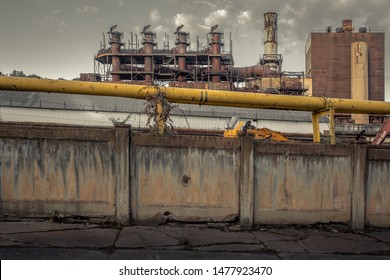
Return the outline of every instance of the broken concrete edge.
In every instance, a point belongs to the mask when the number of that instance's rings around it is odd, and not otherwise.
[[[239,216],[236,214],[232,214],[225,217],[222,217],[219,219],[206,218],[198,216],[180,216],[173,214],[168,211],[164,213],[158,212],[154,216],[144,219],[132,219],[130,223],[135,225],[154,226],[162,225],[171,223],[190,224],[210,224],[208,223],[218,224],[235,223],[239,222]]]
[[[60,219],[34,218],[29,217],[25,218],[6,218],[1,222],[2,224],[13,223],[29,224],[38,223],[45,223],[50,224],[84,226],[102,228],[109,228],[122,229],[126,227],[144,227],[149,228],[153,227],[160,228],[170,227],[174,228],[191,227],[199,229],[213,229],[225,232],[265,232],[283,229],[305,231],[320,231],[334,233],[341,233],[345,234],[349,233],[358,234],[368,234],[372,232],[383,231],[388,231],[389,227],[382,227],[366,226],[363,230],[352,229],[349,224],[339,223],[325,223],[303,224],[255,224],[249,228],[240,224],[242,223],[237,220],[228,222],[208,221],[191,222],[189,221],[178,221],[166,219],[160,215],[152,218],[154,219],[142,220],[134,220],[130,223],[123,224],[116,221],[114,217],[84,217],[84,219],[71,219],[67,217]]]

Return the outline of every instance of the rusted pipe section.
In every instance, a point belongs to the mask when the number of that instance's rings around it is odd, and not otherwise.
[[[245,81],[246,78],[258,78],[266,76],[268,77],[274,75],[278,73],[269,66],[265,65],[254,65],[256,66],[246,67],[234,67],[233,70],[233,74],[234,78],[237,78],[237,81],[240,82]]]
[[[123,97],[139,99],[146,99],[147,96],[156,94],[160,91],[164,92],[167,100],[174,103],[179,103],[236,107],[277,109],[284,110],[310,111],[317,112],[334,108],[335,113],[353,113],[390,115],[390,102],[345,99],[301,96],[277,95],[259,93],[227,91],[166,87],[161,88],[153,86],[119,84],[96,82],[91,82],[69,81],[27,78],[11,77],[4,76],[0,78],[0,90],[64,93]]]
[[[376,136],[372,142],[372,144],[376,145],[380,145],[385,139],[388,134],[389,134],[390,130],[390,118],[385,120],[382,127],[380,131]]]

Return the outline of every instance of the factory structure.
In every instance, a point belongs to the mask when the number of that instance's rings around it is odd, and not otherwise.
[[[230,35],[229,41],[230,51],[226,51],[224,32],[219,30],[218,25],[213,26],[207,36],[207,43],[200,42],[198,36],[196,40],[196,50],[190,50],[190,36],[183,25],[179,26],[174,33],[175,39],[175,46],[170,49],[169,36],[165,34],[163,48],[158,48],[156,33],[150,30],[150,25],[144,27],[140,39],[136,34],[132,34],[125,47],[123,32],[115,31],[113,26],[108,33],[108,49],[105,40],[104,32],[101,47],[95,57],[94,76],[96,80],[138,84],[163,84],[168,86],[204,89],[227,90],[280,93],[285,94],[304,95],[308,88],[304,86],[304,72],[282,72],[282,55],[278,53],[277,31],[278,32],[277,22],[278,14],[270,12],[264,15],[264,53],[261,57],[260,62],[248,67],[235,67],[232,52],[233,43]],[[89,75],[81,76],[82,80],[90,80]]]
[[[94,58],[94,74],[81,74],[81,80],[135,84],[158,85],[174,87],[268,93],[273,94],[300,95],[384,101],[384,32],[373,32],[367,27],[354,28],[350,19],[342,20],[342,27],[337,27],[334,32],[330,26],[320,32],[312,32],[307,39],[305,54],[305,71],[300,72],[284,71],[282,66],[283,58],[278,52],[278,15],[273,12],[264,13],[264,27],[263,32],[264,52],[256,64],[246,67],[234,67],[231,35],[229,39],[229,51],[226,50],[224,33],[215,24],[207,35],[207,43],[199,42],[199,37],[196,38],[196,50],[191,49],[190,36],[183,25],[177,27],[174,33],[175,39],[173,48],[169,43],[169,35],[165,34],[162,48],[158,47],[157,34],[151,30],[149,25],[144,27],[140,35],[131,33],[126,45],[123,33],[115,30],[116,26],[109,28],[107,45],[105,32],[100,47]],[[383,122],[383,116],[336,115],[336,124],[379,124]]]
[[[306,76],[312,80],[312,96],[325,97],[341,98],[363,100],[371,100],[384,101],[384,32],[372,32],[366,27],[362,27],[355,29],[352,24],[352,20],[348,19],[342,21],[342,27],[338,27],[333,31],[330,25],[322,32],[312,32],[309,36],[307,40],[305,52],[306,56]],[[379,116],[373,116],[363,115],[354,115],[352,118],[355,124],[381,123],[382,121]],[[350,122],[349,116],[338,116],[337,121],[339,123]]]

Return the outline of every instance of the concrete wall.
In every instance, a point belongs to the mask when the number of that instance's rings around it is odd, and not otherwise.
[[[135,220],[141,220],[150,218],[156,214],[169,214],[170,219],[184,221],[226,221],[233,220],[239,216],[239,171],[240,165],[238,140],[213,137],[167,136],[163,137],[147,135],[133,135],[131,148],[132,156],[131,164],[132,168],[131,195],[131,218]]]
[[[303,224],[335,222],[348,224],[355,228],[362,228],[366,225],[390,227],[390,147],[367,145],[337,145],[302,143],[273,143],[255,142],[253,138],[229,139],[217,137],[183,136],[163,136],[144,134],[130,134],[129,127],[95,128],[12,125],[2,123],[0,128],[0,209],[3,216],[33,217],[48,216],[51,210],[65,215],[102,216],[122,222],[138,222],[156,217],[163,217],[178,221],[198,222],[203,221],[232,221],[239,217],[242,226],[250,227],[254,224]]]
[[[362,228],[367,225],[390,227],[390,196],[387,190],[390,186],[390,148],[383,146],[351,145],[346,144],[333,146],[326,144],[296,143],[282,144],[255,142],[251,137],[244,137],[240,141],[211,137],[163,137],[143,135],[134,135],[132,141],[132,194],[131,207],[133,220],[141,220],[150,218],[157,214],[169,213],[171,219],[183,221],[228,221],[239,215],[241,224],[245,226],[256,224],[305,224],[334,222],[349,224],[354,228]],[[183,178],[189,178],[189,185],[183,184]]]
[[[50,212],[67,215],[73,214],[89,216],[102,216],[123,218],[128,216],[128,205],[118,203],[116,193],[123,187],[127,193],[126,181],[128,181],[128,174],[123,171],[128,161],[128,152],[125,143],[121,143],[120,139],[128,144],[128,128],[100,129],[73,127],[23,126],[1,124],[0,129],[0,184],[2,213],[6,216],[33,217],[48,216]],[[127,209],[123,216],[123,208]]]
[[[366,223],[375,226],[390,227],[390,147],[379,148],[372,145],[368,151],[367,162],[368,167],[367,170],[367,185],[366,208]]]
[[[351,204],[353,164],[351,160],[352,151],[351,146],[340,145],[336,146],[312,144],[272,145],[263,145],[259,143],[255,145],[254,162],[254,223],[269,224],[279,224],[329,222],[349,222],[351,218]]]

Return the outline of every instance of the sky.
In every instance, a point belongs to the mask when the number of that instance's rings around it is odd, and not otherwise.
[[[283,71],[304,71],[305,59],[304,55],[306,41],[311,31],[324,30],[327,26],[340,27],[343,19],[352,19],[356,29],[362,26],[370,27],[372,31],[385,31],[386,47],[390,42],[390,1],[386,0],[314,0],[310,1],[296,0],[242,0],[238,1],[228,0],[207,1],[203,0],[31,0],[0,0],[0,72],[7,74],[15,70],[23,71],[26,75],[33,74],[54,79],[62,78],[69,79],[79,77],[79,73],[94,72],[94,55],[100,47],[102,32],[106,33],[112,25],[117,24],[116,30],[123,32],[125,43],[130,39],[130,32],[139,33],[145,25],[151,24],[150,30],[157,32],[157,40],[161,49],[165,33],[170,35],[170,47],[173,47],[174,32],[177,26],[184,24],[183,31],[190,32],[192,48],[196,49],[195,42],[198,35],[201,42],[206,42],[206,35],[214,24],[219,24],[219,30],[224,32],[226,43],[231,32],[233,43],[233,53],[235,66],[251,66],[257,64],[263,51],[263,14],[267,12],[278,12],[278,35],[279,53],[283,55]],[[390,100],[390,58],[386,50],[385,60],[386,100]],[[227,44],[226,51],[231,47]]]

